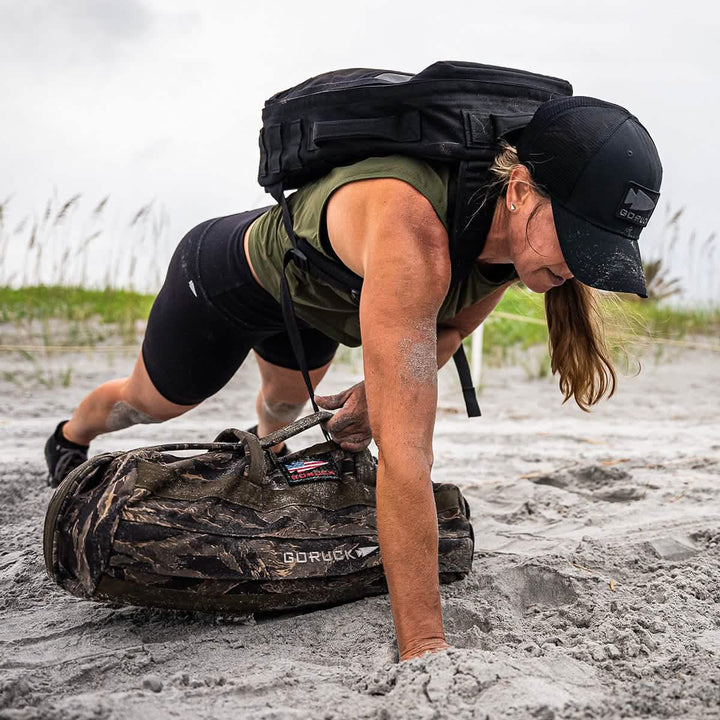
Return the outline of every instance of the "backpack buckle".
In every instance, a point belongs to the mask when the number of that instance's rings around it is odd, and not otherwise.
[[[302,270],[307,272],[309,267],[307,255],[297,248],[293,246],[288,252],[297,266]]]

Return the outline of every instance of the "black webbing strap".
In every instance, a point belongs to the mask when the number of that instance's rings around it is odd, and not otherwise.
[[[307,266],[306,268],[314,277],[323,281],[343,292],[349,294],[354,303],[359,305],[360,295],[363,283],[363,279],[332,258],[325,255],[314,247],[304,238],[296,236],[296,247],[306,259]]]
[[[319,412],[319,409],[315,402],[314,395],[314,390],[309,375],[306,358],[300,335],[296,317],[294,311],[289,285],[287,281],[287,265],[293,260],[292,253],[292,248],[286,252],[283,263],[283,272],[281,282],[281,303],[284,320],[294,354],[299,365],[310,397],[314,412]]]
[[[453,357],[460,380],[462,391],[466,406],[467,413],[469,417],[479,417],[481,414],[470,370],[462,342],[453,356]]]
[[[287,278],[287,266],[294,258],[295,248],[291,248],[286,252],[283,262],[283,271],[281,281],[281,304],[283,317],[293,351],[301,371],[314,412],[319,412],[319,408],[315,401],[313,388],[296,316],[294,311],[292,299]],[[327,441],[331,440],[330,435],[321,424],[322,431]]]
[[[358,304],[362,285],[362,278],[331,258],[323,254],[309,243],[305,238],[299,237],[295,234],[289,203],[282,192],[277,195],[282,212],[284,226],[292,242],[295,251],[292,256],[294,261],[300,268],[341,291],[349,293],[352,299]]]
[[[292,297],[287,279],[287,267],[291,260],[307,270],[308,264],[307,257],[297,248],[297,238],[293,229],[292,219],[286,198],[281,190],[279,194],[284,223],[293,245],[286,253],[283,260],[283,268],[281,282],[281,306],[285,325],[296,360],[300,368],[314,412],[319,412],[319,408],[315,401],[314,390],[310,376],[306,357],[293,305]],[[330,441],[331,437],[322,424],[321,429],[326,439]]]

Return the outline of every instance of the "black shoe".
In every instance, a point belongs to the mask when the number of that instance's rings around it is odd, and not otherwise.
[[[285,442],[284,442],[280,450],[275,452],[276,457],[284,457],[292,453]],[[251,433],[257,436],[258,434],[258,427],[259,426],[255,425],[247,429],[247,432]]]
[[[88,447],[67,440],[62,433],[62,428],[67,421],[61,421],[54,432],[47,440],[44,451],[48,469],[48,475],[47,482],[50,487],[57,487],[70,472],[87,460],[88,456]]]

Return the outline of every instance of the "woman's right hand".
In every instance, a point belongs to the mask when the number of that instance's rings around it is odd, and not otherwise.
[[[359,452],[367,448],[372,440],[364,382],[360,382],[340,393],[329,396],[315,396],[317,405],[326,410],[339,410],[334,415],[325,425],[332,438],[344,449],[353,452]]]

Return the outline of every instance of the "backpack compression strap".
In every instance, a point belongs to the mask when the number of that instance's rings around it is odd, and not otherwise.
[[[284,225],[292,243],[284,257],[281,284],[281,305],[285,324],[296,359],[300,367],[314,411],[318,412],[308,368],[287,279],[287,267],[291,261],[305,271],[341,290],[348,292],[355,301],[359,302],[363,279],[321,253],[306,240],[295,235],[290,209],[281,186],[274,186],[270,191],[272,195],[281,206]],[[461,343],[453,357],[460,380],[468,417],[479,417],[481,413],[464,347]],[[326,438],[330,439],[325,429],[321,426]]]
[[[453,355],[453,359],[457,370],[466,407],[468,417],[479,417],[481,414],[472,377],[464,347],[461,340],[461,343]]]

